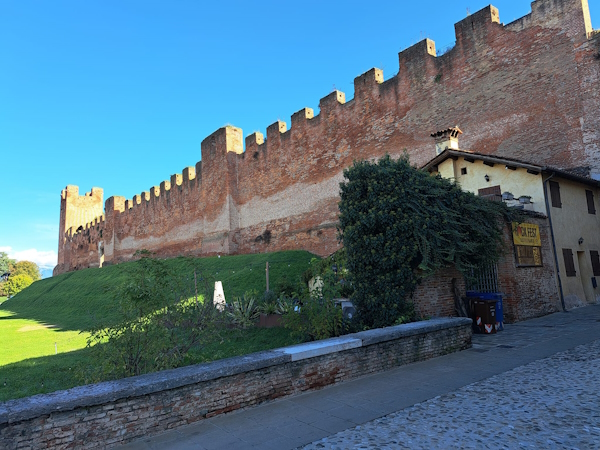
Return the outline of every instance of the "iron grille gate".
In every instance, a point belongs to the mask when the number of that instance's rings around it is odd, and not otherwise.
[[[485,293],[496,293],[500,292],[499,288],[498,273],[498,267],[496,263],[476,269],[472,272],[474,282],[467,290]]]

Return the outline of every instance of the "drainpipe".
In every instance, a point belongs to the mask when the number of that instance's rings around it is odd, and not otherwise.
[[[547,182],[555,176],[555,173],[551,173],[553,174],[545,180],[543,182],[544,193],[546,210],[548,218],[554,255],[554,259],[559,289],[560,298],[562,307],[564,312],[568,312],[565,305],[561,279],[558,259],[557,255],[556,246],[553,227],[547,190]]]

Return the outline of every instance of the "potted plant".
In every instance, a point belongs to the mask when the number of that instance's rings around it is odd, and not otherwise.
[[[278,327],[283,326],[282,320],[282,316],[281,311],[276,301],[272,301],[263,303],[259,308],[260,314],[258,326],[267,328]]]
[[[520,203],[524,204],[528,204],[531,202],[531,198],[533,197],[527,195],[523,195],[519,197],[519,199]]]

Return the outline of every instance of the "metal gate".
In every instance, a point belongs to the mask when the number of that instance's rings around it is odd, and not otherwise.
[[[467,290],[485,293],[496,293],[500,292],[499,288],[498,273],[498,267],[496,263],[475,269],[472,273],[473,282]]]

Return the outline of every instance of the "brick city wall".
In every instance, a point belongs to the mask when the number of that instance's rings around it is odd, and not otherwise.
[[[217,415],[252,406],[267,401],[321,388],[372,373],[383,371],[401,365],[442,355],[471,347],[471,320],[458,318],[433,320],[368,331],[333,339],[193,366],[88,386],[6,402],[0,405],[0,447],[8,449],[29,448],[51,448],[56,449],[79,448],[85,449],[110,447],[208,418]]]
[[[267,128],[266,137],[256,132],[245,139],[245,150],[240,128],[223,127],[201,142],[201,162],[128,201],[118,196],[106,200],[104,237],[96,245],[103,248],[106,262],[128,261],[136,250],[148,249],[162,256],[246,253],[302,248],[323,256],[337,250],[336,230],[341,172],[355,160],[381,157],[387,153],[397,157],[407,148],[413,163],[420,166],[435,155],[430,133],[458,123],[463,131],[462,148],[566,168],[585,166],[600,173],[600,35],[592,31],[587,0],[539,0],[532,3],[532,13],[507,25],[500,24],[498,9],[489,6],[455,24],[456,46],[437,57],[434,42],[427,39],[399,53],[399,73],[386,81],[381,70],[375,68],[354,79],[354,98],[347,101],[344,93],[335,91],[320,100],[318,116],[308,107],[292,115],[290,128],[279,120]],[[71,246],[72,259],[57,267],[56,273],[96,264],[99,257],[78,246]],[[63,235],[58,250],[64,253]]]

